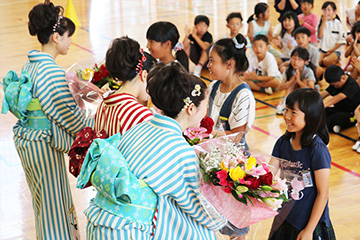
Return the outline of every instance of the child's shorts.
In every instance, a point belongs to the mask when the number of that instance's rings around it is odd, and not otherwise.
[[[272,88],[273,91],[278,91],[280,84],[282,80],[280,77],[274,77],[274,79],[276,79],[279,83],[279,84],[277,88]],[[250,80],[256,84],[262,82],[262,81],[250,79]]]
[[[338,59],[340,59],[341,53],[340,51],[334,51],[334,52],[338,57]],[[327,53],[328,52],[321,50],[323,49],[319,49],[319,52],[323,53]]]

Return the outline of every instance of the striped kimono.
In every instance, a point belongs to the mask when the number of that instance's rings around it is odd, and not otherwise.
[[[123,134],[132,127],[144,121],[149,121],[152,116],[152,114],[149,109],[140,104],[135,97],[129,94],[125,93],[118,94],[113,94],[105,98],[98,108],[95,117],[94,129],[96,132],[104,129],[108,136],[111,136],[117,133]]]
[[[29,60],[22,69],[29,73],[32,83],[32,97],[38,99],[42,109],[51,124],[49,129],[41,130],[34,124],[31,128],[27,127],[19,120],[13,129],[15,145],[21,160],[25,173],[27,182],[31,191],[35,220],[37,239],[59,239],[63,240],[72,239],[78,239],[76,214],[72,198],[65,164],[64,153],[68,152],[75,136],[82,128],[92,123],[91,118],[85,122],[85,114],[77,106],[69,90],[64,70],[59,67],[51,56],[45,53],[39,52],[34,50],[29,52],[28,57]]]
[[[216,239],[215,231],[225,226],[226,220],[221,217],[214,221],[212,221],[201,204],[199,198],[200,185],[199,180],[199,164],[195,153],[182,136],[182,130],[180,126],[174,119],[156,114],[149,122],[145,122],[138,124],[125,133],[121,139],[117,147],[128,162],[131,171],[137,178],[145,181],[153,190],[158,196],[158,216],[155,230],[154,239],[174,240],[181,239],[197,240],[202,239],[207,240]],[[86,212],[89,222],[86,235],[94,237],[90,239],[129,239],[123,237],[120,230],[117,235],[106,238],[106,235],[96,235],[97,226],[115,226],[121,230],[122,220],[92,204]],[[122,226],[125,229],[133,231],[132,239],[149,239],[141,236],[141,231],[134,226],[126,224]]]

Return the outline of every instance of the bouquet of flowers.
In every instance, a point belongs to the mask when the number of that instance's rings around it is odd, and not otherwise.
[[[184,131],[184,136],[185,138],[191,146],[196,145],[212,138],[211,132],[213,131],[214,122],[211,118],[206,116],[206,117],[202,119],[199,127],[195,128],[189,128]]]
[[[209,140],[196,146],[195,147],[199,160],[203,179],[201,189],[207,200],[235,226],[241,228],[260,221],[277,215],[276,210],[281,207],[282,201],[288,201],[283,191],[287,191],[286,180],[274,177],[269,169],[262,156],[249,156],[243,152],[242,145],[239,141],[243,134],[235,134]]]

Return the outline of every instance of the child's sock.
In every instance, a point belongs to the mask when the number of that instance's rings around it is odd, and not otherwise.
[[[260,92],[265,93],[265,88],[264,87],[260,87]]]
[[[198,63],[194,70],[193,74],[198,77],[200,77],[202,68],[204,66],[200,63]]]

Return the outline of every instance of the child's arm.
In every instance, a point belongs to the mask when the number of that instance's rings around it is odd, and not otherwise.
[[[329,192],[329,187],[330,169],[322,169],[314,171],[316,182],[317,194],[312,210],[309,221],[308,222],[305,228],[301,231],[297,237],[297,240],[308,239],[312,239],[314,231],[324,211],[326,204],[328,200]]]
[[[202,41],[200,37],[197,35],[197,31],[194,25],[191,35],[198,44],[202,49],[202,50],[206,51],[209,48],[210,44],[209,42]]]
[[[250,42],[252,42],[254,37],[253,36],[253,24],[251,21],[248,25],[248,33],[247,34],[250,40]]]
[[[313,14],[311,15],[312,19],[311,24],[310,24],[306,22],[304,22],[303,27],[305,27],[309,29],[311,33],[311,34],[315,34],[316,32],[316,27],[318,23],[318,20],[317,15]]]
[[[272,76],[259,76],[254,72],[252,72],[248,71],[244,73],[244,77],[246,81],[251,80],[266,81],[269,81],[274,79],[274,77]]]
[[[338,93],[338,94],[334,96],[330,99],[329,100],[324,102],[324,106],[325,108],[333,105],[347,98],[347,96],[343,93]]]
[[[345,53],[345,58],[349,57],[354,49],[354,41],[353,41],[346,50]]]
[[[280,0],[282,1],[278,2],[278,4],[275,4],[275,8],[277,8],[282,11],[283,10],[284,10],[286,2],[286,0]]]
[[[320,27],[319,25],[318,34],[318,38],[321,39],[323,38],[325,26],[326,26],[326,22],[327,20],[324,14],[322,16],[322,21]]]
[[[295,76],[291,76],[289,80],[290,81],[286,81],[286,78],[283,78],[283,79],[279,86],[279,91],[284,90],[291,86],[292,85],[296,82],[296,80]]]
[[[325,53],[324,54],[325,56],[329,55],[334,52],[340,47],[344,44],[339,43],[337,44],[333,47],[333,48],[329,50]]]
[[[323,99],[324,99],[331,94],[325,90],[320,93],[320,94],[322,98]]]
[[[183,41],[184,49],[189,56],[190,46],[190,42],[191,42],[189,38],[190,34],[191,34],[190,30],[186,24],[185,29],[185,36]]]

